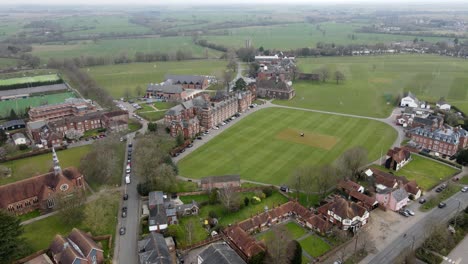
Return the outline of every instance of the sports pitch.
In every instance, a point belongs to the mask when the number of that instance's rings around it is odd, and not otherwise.
[[[274,184],[287,183],[295,168],[306,165],[319,165],[332,163],[346,150],[355,146],[362,146],[369,151],[370,161],[375,160],[390,147],[396,138],[397,134],[395,130],[386,124],[376,121],[279,108],[269,108],[252,114],[219,135],[186,157],[178,163],[181,176],[192,178],[201,178],[207,176],[230,174],[240,174],[242,179]],[[304,137],[300,137],[300,132],[304,132]]]
[[[5,79],[0,79],[0,86],[3,86],[17,84],[25,84],[39,82],[45,82],[56,81],[61,80],[59,76],[55,74],[52,74],[48,75],[42,75],[30,77],[24,77]]]
[[[323,67],[328,68],[332,73],[338,69],[345,74],[346,79],[344,83],[337,85],[332,76],[329,81],[325,83],[308,81],[297,81],[292,85],[296,90],[296,97],[288,101],[273,101],[277,104],[366,116],[383,117],[389,116],[399,95],[411,90],[421,101],[436,102],[440,97],[444,97],[450,103],[458,107],[468,114],[468,61],[463,59],[432,55],[415,55],[405,54],[403,55],[376,56],[335,57],[305,58],[298,59],[298,66],[302,72],[311,73]]]

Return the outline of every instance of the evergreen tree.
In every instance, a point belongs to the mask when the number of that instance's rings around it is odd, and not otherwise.
[[[13,120],[18,119],[18,115],[16,113],[14,109],[11,109],[10,114],[10,120]]]
[[[245,91],[247,86],[246,82],[241,78],[240,78],[235,82],[234,91]]]
[[[290,258],[290,264],[301,264],[302,262],[302,248],[298,241],[294,240],[292,240],[288,245],[288,252],[290,252],[292,254]]]
[[[11,263],[17,256],[18,250],[23,242],[19,239],[23,232],[22,226],[20,224],[20,220],[4,211],[0,211],[0,263]]]

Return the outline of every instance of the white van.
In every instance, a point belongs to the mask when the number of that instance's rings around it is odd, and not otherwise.
[[[130,184],[130,176],[126,176],[125,179],[126,184]]]

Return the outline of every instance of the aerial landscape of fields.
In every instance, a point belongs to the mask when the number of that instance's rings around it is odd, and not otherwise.
[[[468,6],[462,1],[398,0],[394,1],[356,0],[230,1],[194,0],[149,1],[143,0],[42,0],[20,0],[0,5],[0,263],[115,264],[197,263],[202,264],[300,264],[313,263],[353,264],[466,263],[468,239],[468,59]]]

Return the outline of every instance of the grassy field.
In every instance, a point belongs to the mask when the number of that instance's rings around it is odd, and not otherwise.
[[[17,59],[4,58],[0,58],[0,69],[10,67],[16,66],[18,61]]]
[[[21,114],[24,113],[27,107],[35,107],[47,104],[53,104],[60,103],[64,102],[66,98],[73,98],[77,96],[72,92],[66,92],[64,93],[48,94],[46,95],[15,99],[15,100],[0,101],[0,116],[3,117],[9,116],[11,109],[14,109],[17,114]]]
[[[295,240],[307,234],[307,230],[302,227],[299,225],[294,221],[290,221],[284,225],[291,239]],[[271,229],[267,231],[260,234],[256,237],[259,240],[267,241],[269,239],[271,240],[273,237],[273,233]]]
[[[200,46],[193,44],[191,37],[152,37],[150,38],[109,39],[98,40],[97,42],[91,41],[72,41],[65,44],[37,44],[33,45],[32,55],[39,56],[45,63],[50,58],[54,58],[59,59],[86,56],[103,56],[116,57],[121,54],[127,54],[132,60],[136,52],[152,53],[156,52],[167,53],[175,58],[175,54],[178,50],[189,51],[194,58],[207,58],[219,58],[222,53],[211,49],[206,49]]]
[[[166,111],[164,110],[160,110],[162,111],[150,111],[152,112],[137,111],[137,114],[146,120],[150,121],[151,122],[157,121],[164,118]]]
[[[157,108],[159,110],[164,110],[169,109],[178,104],[174,102],[157,102],[152,105]]]
[[[56,81],[60,80],[59,76],[55,74],[52,74],[48,75],[42,75],[29,77],[25,77],[6,79],[0,79],[0,86],[3,86],[17,84],[25,84],[37,82],[41,82]]]
[[[178,163],[180,175],[191,178],[199,178],[212,175],[240,174],[241,178],[265,183],[278,184],[287,183],[288,179],[297,167],[305,165],[326,164],[332,163],[344,151],[354,146],[363,146],[368,150],[370,161],[378,158],[382,150],[388,149],[396,137],[396,131],[387,125],[376,121],[328,115],[302,111],[277,108],[269,108],[252,114],[193,152]],[[304,140],[314,140],[308,138],[322,135],[315,140],[319,140],[327,136],[334,137],[338,142],[331,148],[308,144],[298,142],[299,134],[293,135],[288,139],[279,139],[277,135],[288,129],[295,129],[305,133]]]
[[[329,250],[330,250],[331,246],[329,245],[316,235],[312,235],[300,241],[299,242],[303,250],[307,252],[310,255],[314,257],[318,257],[324,254]]]
[[[284,24],[278,25],[235,28],[228,30],[229,35],[215,36],[203,36],[202,38],[214,43],[237,48],[244,47],[246,39],[252,39],[252,46],[258,47],[262,46],[266,49],[292,49],[308,47],[316,47],[317,42],[330,43],[334,43],[338,45],[355,44],[366,44],[385,43],[395,41],[412,41],[415,37],[413,36],[384,34],[362,33],[353,32],[357,29],[361,28],[364,24],[352,23],[342,23],[329,22],[320,24],[320,28],[325,31],[325,34],[318,30],[316,25],[305,23]],[[425,42],[435,42],[443,40],[447,40],[446,38],[432,37],[424,37]],[[351,34],[355,36],[353,41]]]
[[[39,175],[47,172],[51,169],[53,164],[52,159],[52,153],[44,154],[32,157],[1,163],[0,165],[8,167],[12,170],[12,176],[7,178],[0,178],[0,185],[11,183],[16,181],[28,178],[32,176]],[[57,155],[59,159],[62,168],[66,168],[72,166],[78,167],[81,159],[84,155],[90,151],[91,147],[90,145],[85,145],[87,146],[78,147],[60,151],[57,151]]]
[[[298,59],[298,66],[302,72],[309,73],[323,67],[328,68],[332,73],[338,69],[346,75],[346,81],[339,85],[332,79],[325,83],[302,81],[295,82],[293,86],[296,90],[296,97],[289,101],[274,101],[278,104],[368,116],[381,117],[386,117],[390,114],[398,95],[402,95],[406,91],[411,91],[421,100],[426,100],[433,103],[443,96],[449,102],[468,112],[468,61],[460,59],[431,55],[407,55],[350,57],[329,57]]]
[[[419,156],[413,154],[410,162],[398,171],[392,171],[396,175],[400,176],[404,176],[410,180],[415,180],[422,189],[426,191],[431,189],[440,183],[449,176],[453,174],[459,170],[448,166],[434,161],[428,158],[423,157]],[[390,172],[392,170],[387,170],[384,166],[374,166],[382,170]]]
[[[101,86],[110,92],[114,98],[119,98],[124,96],[126,89],[130,91],[133,96],[137,96],[136,87],[140,86],[143,93],[149,83],[158,83],[164,81],[165,74],[187,74],[210,75],[216,75],[225,68],[227,62],[223,60],[191,60],[189,61],[156,62],[152,63],[137,63],[117,65],[100,66],[89,68],[88,72],[97,82]]]
[[[186,231],[184,227],[191,221],[193,225],[192,244],[207,238],[209,234],[202,226],[203,221],[208,218],[209,211],[212,211],[216,213],[219,221],[219,225],[223,226],[227,226],[246,219],[256,214],[264,211],[265,205],[269,208],[287,202],[287,198],[275,191],[270,197],[263,199],[259,204],[251,205],[242,208],[238,211],[233,213],[227,213],[221,204],[210,205],[202,206],[200,210],[199,215],[195,216],[180,218],[179,225],[171,227],[171,228],[175,229],[177,242],[180,246],[184,246],[189,243]],[[248,193],[241,193],[239,197],[247,197],[251,198],[255,194],[247,192]],[[203,195],[198,198],[190,197],[195,200],[200,200],[202,201],[207,198]]]

